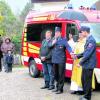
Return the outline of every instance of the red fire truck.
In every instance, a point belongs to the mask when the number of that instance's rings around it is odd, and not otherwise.
[[[78,33],[78,31],[82,25],[85,25],[90,27],[91,29],[91,34],[95,37],[97,44],[97,65],[94,71],[98,82],[100,83],[100,11],[98,11],[94,9],[87,9],[83,7],[82,6],[79,10],[67,9],[59,11],[55,11],[41,12],[30,11],[26,18],[24,27],[22,35],[22,64],[28,66],[29,68],[29,74],[33,77],[39,77],[40,73],[42,70],[42,64],[40,59],[39,58],[39,51],[41,44],[41,42],[44,38],[44,34],[47,29],[51,29],[53,32],[53,37],[54,35],[54,30],[56,26],[61,27],[62,31],[62,37],[66,37],[68,40],[68,36],[70,33],[74,33],[73,36],[76,41],[77,41]],[[65,77],[71,77],[72,68],[73,60],[67,50],[66,52],[67,58],[66,62],[66,66]]]

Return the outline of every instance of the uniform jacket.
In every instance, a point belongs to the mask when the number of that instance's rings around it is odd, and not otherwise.
[[[45,38],[42,42],[42,44],[40,50],[40,57],[46,57],[46,61],[44,62],[51,63],[51,48],[48,47],[50,46],[48,46],[51,40],[47,41],[46,40]]]
[[[72,50],[68,43],[66,38],[61,38],[63,37],[59,38],[55,44],[54,46],[53,44],[52,55],[52,63],[59,63],[57,64],[61,63],[65,63],[66,61],[66,49],[70,52],[72,52]]]
[[[80,64],[83,68],[88,69],[94,69],[95,66],[96,68],[96,42],[92,35],[91,35],[87,38],[86,43],[84,47],[84,52],[80,54],[77,55],[78,58],[82,58],[80,62]]]

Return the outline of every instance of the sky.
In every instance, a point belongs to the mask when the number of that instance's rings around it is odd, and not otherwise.
[[[85,7],[90,7],[96,2],[100,0],[79,0],[80,1],[77,0],[71,0],[69,1],[73,4],[74,8],[79,8],[80,6],[81,5]],[[76,2],[78,1],[78,3]]]
[[[5,0],[9,5],[14,13],[17,14],[15,13],[20,13],[20,11],[22,11],[26,4],[29,0]]]

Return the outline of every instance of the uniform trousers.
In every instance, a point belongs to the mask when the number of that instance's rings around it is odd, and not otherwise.
[[[84,93],[84,97],[88,100],[91,100],[91,95],[92,85],[92,81],[93,69],[84,69],[83,67],[82,72],[82,84]]]
[[[65,70],[65,63],[60,63],[58,64],[53,64],[54,68],[55,79],[57,83],[56,82],[56,86],[57,90],[62,91],[63,91],[64,84]]]
[[[10,63],[7,63],[7,72],[12,72],[12,63],[8,64]]]

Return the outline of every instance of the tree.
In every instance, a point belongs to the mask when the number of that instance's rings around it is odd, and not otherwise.
[[[25,19],[27,15],[30,10],[31,8],[32,10],[33,4],[30,2],[28,2],[23,10],[20,15],[20,17],[23,23],[24,23]]]
[[[17,34],[16,36],[16,34],[12,34],[12,42],[13,42],[15,46],[15,50],[17,50],[14,52],[20,54],[21,52],[21,34]]]
[[[0,2],[0,35],[2,35],[2,37],[8,36],[9,37],[10,37],[15,44],[17,52],[19,51],[18,48],[20,47],[21,43],[22,42],[18,40],[21,40],[21,34],[23,26],[23,24],[20,18],[19,17],[14,15],[11,9],[7,3],[3,0],[1,1]]]
[[[0,35],[2,35],[2,37],[5,36],[7,36],[11,38],[14,43],[16,47],[16,52],[19,52],[20,51],[21,43],[21,34],[23,29],[24,21],[25,18],[30,9],[33,7],[33,4],[29,3],[31,2],[28,2],[23,10],[19,16],[18,15],[16,16],[14,15],[10,7],[4,0],[0,0]]]
[[[6,35],[10,33],[11,33],[15,32],[13,31],[13,27],[11,27],[16,19],[9,6],[6,2],[2,1],[0,1],[0,13],[1,17],[0,24],[0,30],[2,31],[2,35]]]

